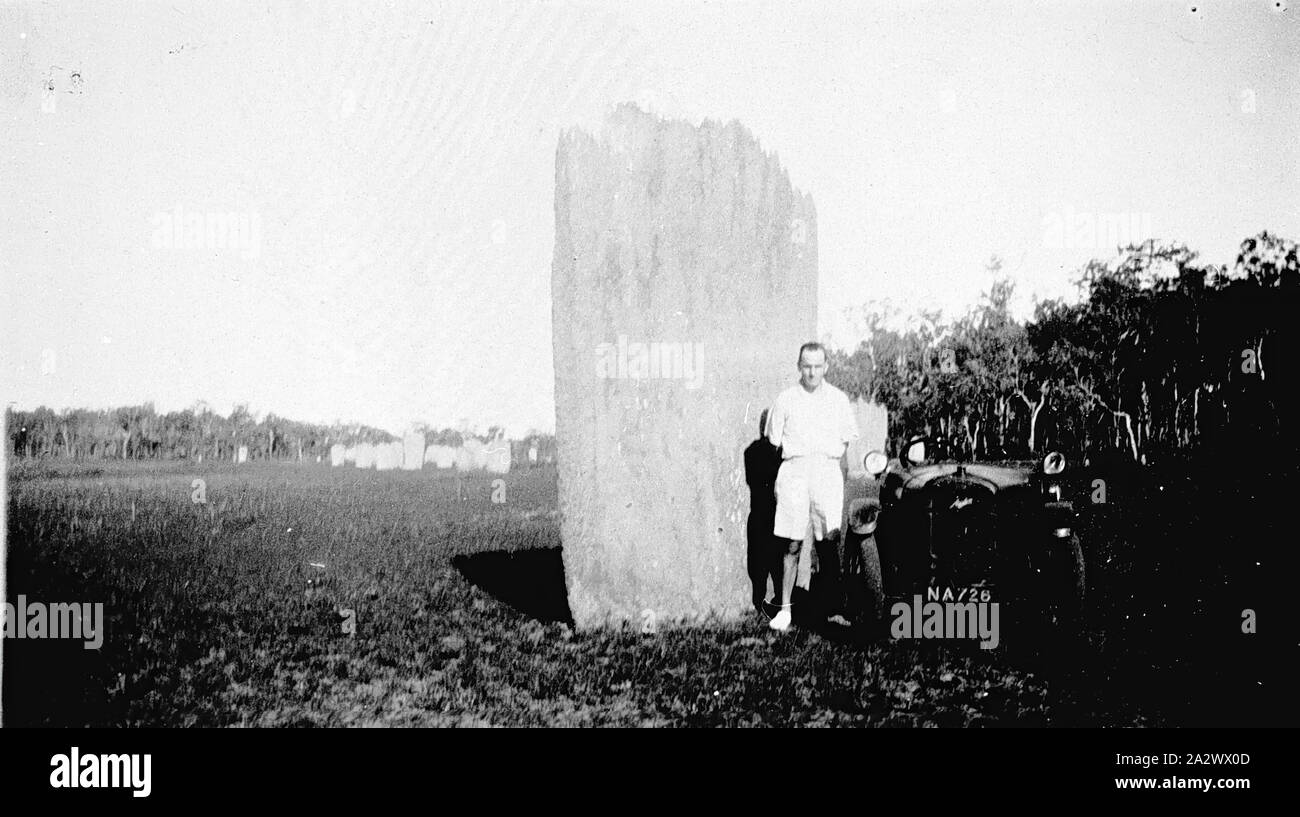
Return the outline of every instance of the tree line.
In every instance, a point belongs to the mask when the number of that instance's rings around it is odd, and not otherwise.
[[[202,402],[183,410],[159,413],[150,401],[139,405],[100,410],[72,409],[58,411],[42,406],[30,411],[6,409],[6,431],[10,455],[21,458],[53,458],[73,460],[232,460],[240,447],[247,446],[249,459],[314,462],[318,456],[327,461],[333,444],[386,443],[401,439],[384,430],[358,423],[315,424],[292,420],[270,413],[258,419],[246,405],[238,405],[225,417]],[[473,435],[465,430],[416,426],[425,436],[427,444],[459,446]],[[522,442],[547,450],[554,448],[552,436],[532,433]],[[486,432],[486,439],[496,439],[504,430],[495,425]]]
[[[1234,265],[1205,265],[1185,246],[1149,241],[1122,249],[1114,262],[1091,261],[1078,272],[1079,299],[1039,301],[1029,321],[1014,320],[1008,308],[1013,291],[996,258],[988,265],[994,281],[980,303],[958,319],[944,322],[937,312],[923,312],[905,329],[889,326],[891,316],[880,307],[864,306],[859,312],[864,338],[855,349],[831,349],[834,382],[849,393],[887,406],[893,443],[912,433],[933,433],[973,457],[1022,457],[1056,449],[1084,456],[1118,456],[1134,461],[1185,456],[1204,451],[1230,454],[1243,445],[1268,453],[1295,452],[1295,340],[1300,273],[1296,243],[1265,232],[1243,241]]]
[[[1150,241],[1124,248],[1115,262],[1090,261],[1078,272],[1079,299],[1039,301],[1029,321],[1017,321],[1008,309],[1014,289],[995,258],[989,265],[993,283],[981,302],[961,317],[947,322],[936,312],[921,312],[907,329],[891,326],[887,311],[867,305],[859,311],[864,337],[854,350],[830,349],[834,382],[850,394],[883,404],[889,411],[891,440],[922,432],[938,435],[971,457],[1020,457],[1055,449],[1085,456],[1118,455],[1137,461],[1208,450],[1229,454],[1246,445],[1266,453],[1296,452],[1296,331],[1300,273],[1296,243],[1266,232],[1242,241],[1234,265],[1203,264],[1187,247]],[[188,409],[158,414],[151,403],[105,410],[6,410],[7,441],[12,456],[74,459],[232,459],[239,446],[248,446],[251,459],[297,460],[327,458],[331,444],[385,443],[397,437],[364,424],[311,424],[268,414],[258,420],[243,404],[224,417],[201,402]],[[469,435],[464,430],[423,428],[428,444],[460,445]],[[553,453],[554,436],[532,433],[523,441]]]

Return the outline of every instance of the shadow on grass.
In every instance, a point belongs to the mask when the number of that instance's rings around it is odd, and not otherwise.
[[[529,616],[544,622],[562,622],[571,624],[573,620],[568,604],[561,548],[555,547],[512,551],[498,551],[458,556],[453,559],[453,564],[468,581],[504,603]]]

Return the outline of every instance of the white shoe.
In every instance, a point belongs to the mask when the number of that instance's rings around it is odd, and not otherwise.
[[[791,626],[792,618],[791,611],[787,608],[783,608],[770,620],[769,625],[770,629],[783,632],[788,630]]]

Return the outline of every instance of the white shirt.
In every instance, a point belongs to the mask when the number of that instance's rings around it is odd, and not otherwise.
[[[799,456],[817,455],[838,458],[843,455],[846,443],[859,439],[856,419],[846,394],[824,379],[818,388],[810,393],[800,384],[789,387],[779,394],[769,414],[767,429],[767,435],[772,445],[781,448],[784,459]]]

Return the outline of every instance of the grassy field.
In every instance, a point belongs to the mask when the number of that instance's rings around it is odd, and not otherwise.
[[[1244,606],[1230,596],[1192,601],[1205,570],[1153,592],[1159,559],[1136,559],[1137,545],[1094,531],[1089,547],[1094,605],[1086,643],[982,651],[967,643],[860,641],[800,629],[775,637],[757,616],[747,622],[661,629],[653,636],[628,629],[575,633],[566,622],[554,469],[525,470],[506,476],[504,502],[493,502],[493,477],[284,464],[202,467],[176,463],[43,466],[20,463],[10,468],[9,600],[104,602],[107,626],[103,649],[87,651],[76,641],[6,640],[5,725],[180,726],[562,725],[567,726],[936,726],[1135,725],[1244,723],[1274,717],[1251,693],[1265,656],[1210,620]],[[355,635],[345,634],[340,610],[355,611]],[[194,479],[205,481],[206,503],[192,501]],[[1108,529],[1124,528],[1123,520],[1105,519]]]

